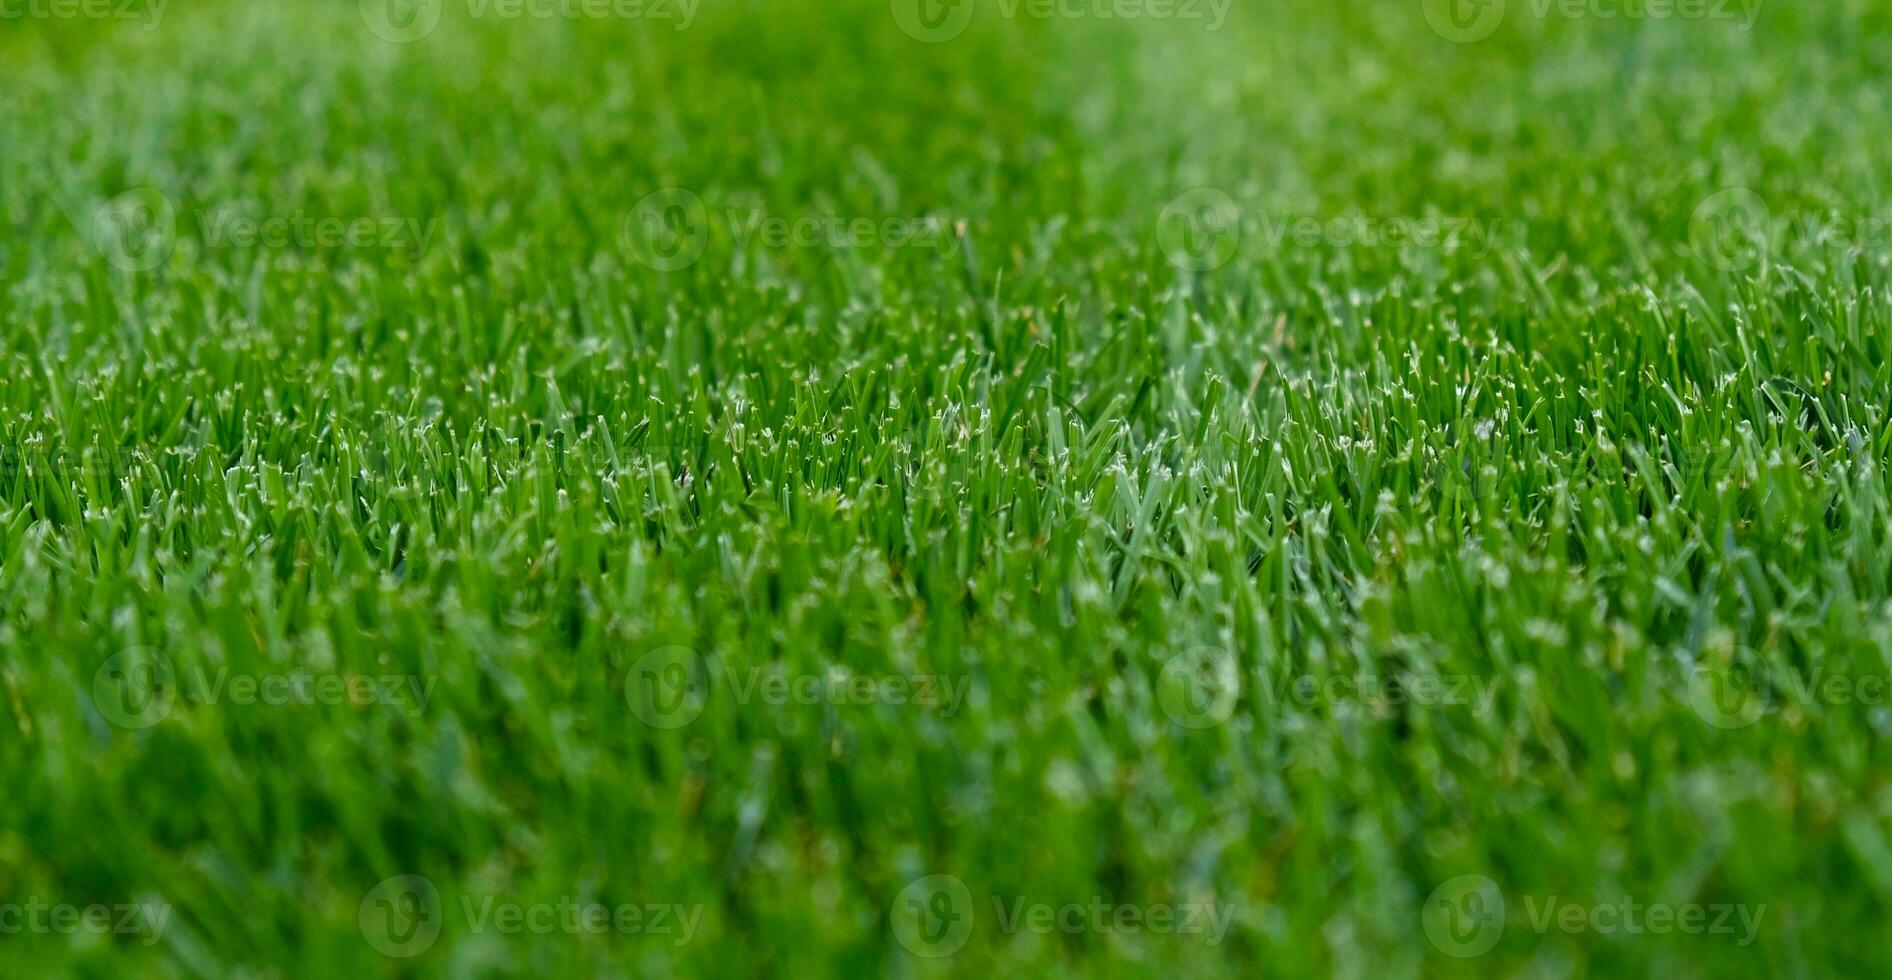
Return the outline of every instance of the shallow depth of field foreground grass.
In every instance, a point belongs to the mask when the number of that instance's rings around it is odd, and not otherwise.
[[[102,18],[24,2],[0,19],[0,814],[0,972],[25,976],[1831,976],[1892,970],[1892,478],[1890,17],[1882,4],[1331,3],[693,2],[598,5],[150,2]]]

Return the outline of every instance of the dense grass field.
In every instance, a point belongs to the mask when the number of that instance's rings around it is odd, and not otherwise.
[[[1870,976],[1892,970],[1892,408],[1891,9],[1874,2],[1753,0],[959,0],[19,1],[0,4],[0,806],[0,973],[10,976],[1661,976]]]

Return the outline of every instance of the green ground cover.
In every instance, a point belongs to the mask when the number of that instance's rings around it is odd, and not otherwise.
[[[1873,975],[1892,967],[1892,788],[1882,752],[1892,731],[1892,309],[1889,305],[1892,11],[1872,3],[1239,0],[717,2],[359,4],[18,0],[0,9],[0,808],[0,973],[25,976],[1747,976]]]

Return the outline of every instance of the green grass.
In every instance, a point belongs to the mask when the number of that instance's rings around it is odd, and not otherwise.
[[[1892,789],[1885,760],[1892,723],[1892,189],[1885,177],[1892,15],[1870,2],[1767,3],[1754,19],[1613,17],[1516,0],[1486,38],[1454,42],[1413,2],[1240,1],[1221,22],[1013,13],[981,0],[961,35],[922,44],[897,1],[707,2],[680,18],[512,19],[456,1],[413,43],[379,39],[355,4],[176,0],[154,21],[0,18],[0,796],[0,973],[49,976],[1824,976],[1892,969]],[[148,906],[143,929],[23,924],[57,903]],[[572,902],[636,911],[591,931]]]

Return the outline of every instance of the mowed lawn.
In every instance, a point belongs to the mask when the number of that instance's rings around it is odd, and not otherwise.
[[[1861,0],[1376,0],[763,0],[25,1],[0,5],[0,836],[0,972],[15,976],[1820,977],[1892,970],[1892,481],[1891,10]]]

